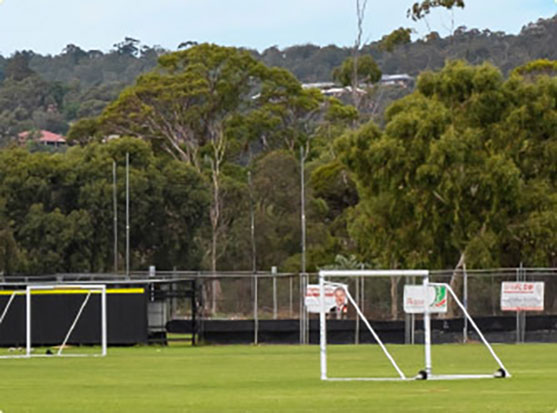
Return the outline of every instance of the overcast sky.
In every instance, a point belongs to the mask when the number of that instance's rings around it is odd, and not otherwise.
[[[57,54],[70,42],[87,50],[96,49],[106,51],[126,36],[137,38],[144,44],[159,45],[174,50],[180,42],[189,40],[262,49],[275,45],[282,47],[310,43],[321,45],[335,44],[344,46],[353,44],[356,31],[354,0],[97,0],[0,0],[0,54],[7,56],[16,50],[31,49],[37,52]],[[523,25],[542,17],[551,17],[557,13],[557,0],[466,0],[466,10],[455,12],[455,25],[517,33]],[[365,40],[375,40],[401,26],[414,27],[422,36],[427,31],[424,23],[416,24],[406,18],[406,10],[414,0],[369,0],[365,23]],[[430,18],[431,27],[446,36],[450,20],[450,13],[439,13]]]

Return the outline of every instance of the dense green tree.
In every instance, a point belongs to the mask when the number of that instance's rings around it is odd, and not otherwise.
[[[223,206],[221,192],[222,168],[236,148],[256,139],[271,135],[278,136],[281,131],[289,146],[293,147],[297,140],[298,129],[310,122],[302,122],[305,112],[309,117],[317,109],[322,98],[316,90],[304,90],[291,74],[282,69],[268,68],[254,59],[248,52],[203,43],[183,51],[161,57],[157,70],[139,78],[137,84],[123,92],[119,99],[106,110],[101,119],[106,131],[111,133],[130,134],[149,140],[177,158],[190,164],[200,170],[209,169],[213,191],[213,201],[211,210],[212,240],[211,268],[216,271],[218,235],[222,233],[220,229]]]
[[[400,27],[392,32],[388,35],[383,36],[379,44],[379,48],[388,52],[394,51],[397,47],[411,43],[411,36],[413,29]]]
[[[381,71],[375,61],[370,55],[366,55],[358,57],[357,70],[358,78],[360,82],[369,85],[376,83],[381,79]],[[353,58],[350,57],[345,60],[342,65],[333,71],[333,79],[344,86],[348,86],[352,85],[354,74],[354,69]]]
[[[34,53],[30,51],[15,52],[7,61],[3,70],[5,78],[12,79],[15,81],[20,81],[32,76],[36,74],[29,66],[30,60]]]
[[[350,220],[349,232],[358,242],[360,252],[365,259],[390,268],[446,268],[464,266],[516,266],[532,259],[524,254],[523,230],[530,234],[533,228],[555,227],[557,216],[553,191],[542,192],[541,188],[553,188],[556,182],[552,176],[555,136],[547,128],[553,125],[556,107],[552,98],[556,80],[545,77],[530,84],[515,76],[505,83],[500,71],[489,65],[470,67],[461,62],[451,62],[439,73],[425,73],[419,78],[417,91],[392,105],[386,113],[387,124],[384,132],[371,124],[342,138],[337,144],[342,160],[349,169],[358,186],[360,201]],[[524,122],[533,118],[522,117],[521,132],[517,137],[517,116],[527,113],[537,117],[538,126],[530,131]],[[554,237],[545,239],[544,258],[549,265],[557,247]],[[531,171],[533,157],[527,156],[530,150],[539,158]],[[530,220],[534,220],[534,225],[524,225]]]
[[[123,207],[125,201],[124,162],[126,152],[130,153],[131,245],[133,268],[144,268],[150,264],[162,269],[170,269],[176,266],[199,268],[202,254],[195,241],[199,229],[205,217],[208,195],[206,184],[198,172],[186,164],[163,157],[155,157],[149,145],[137,139],[121,138],[103,144],[93,143],[83,148],[76,147],[63,154],[54,155],[41,153],[32,154],[20,149],[11,149],[0,152],[0,198],[3,206],[0,212],[1,251],[10,248],[20,251],[18,268],[27,274],[82,271],[112,271],[113,245],[112,162],[117,161],[120,249],[122,254],[124,244]],[[10,235],[15,242],[15,247],[11,246]]]

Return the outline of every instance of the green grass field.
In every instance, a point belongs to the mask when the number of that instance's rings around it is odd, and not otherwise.
[[[513,375],[510,379],[456,381],[370,382],[320,382],[319,376],[318,346],[190,346],[110,348],[107,358],[64,358],[0,359],[0,410],[4,413],[29,412],[260,412],[452,412],[537,412],[554,413],[557,409],[557,345],[534,344],[530,345],[496,345],[495,349]],[[384,360],[376,346],[330,346],[330,374],[338,376],[362,375],[393,375],[393,370]],[[433,347],[434,365],[438,373],[493,372],[496,367],[479,344],[463,345],[441,345]],[[389,346],[405,372],[412,375],[421,368],[423,347],[419,346]]]

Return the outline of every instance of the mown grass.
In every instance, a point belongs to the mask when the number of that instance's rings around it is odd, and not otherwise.
[[[110,348],[107,358],[74,358],[0,359],[0,409],[3,413],[30,412],[327,412],[537,412],[554,413],[557,409],[557,345],[532,344],[528,345],[497,345],[496,350],[514,377],[507,380],[496,379],[463,381],[369,382],[323,382],[319,380],[319,351],[317,346],[193,346]],[[385,361],[377,346],[330,346],[330,374],[337,376],[372,375],[393,376],[394,371]],[[480,344],[433,346],[434,366],[439,373],[492,372],[496,367]],[[423,348],[419,346],[389,346],[405,372],[413,376],[421,366]]]

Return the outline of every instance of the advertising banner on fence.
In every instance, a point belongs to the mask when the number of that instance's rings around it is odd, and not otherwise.
[[[501,311],[544,311],[544,282],[503,282],[501,289]]]
[[[325,295],[325,312],[337,311],[344,312],[347,306],[348,302],[345,291],[347,291],[347,286],[343,284],[336,286],[324,285]],[[307,286],[305,301],[305,305],[309,313],[320,313],[320,287],[318,284],[310,285]]]
[[[404,311],[407,313],[424,313],[424,287],[420,285],[405,285],[404,290]],[[428,286],[428,293],[429,313],[447,313],[447,289],[443,286]]]

